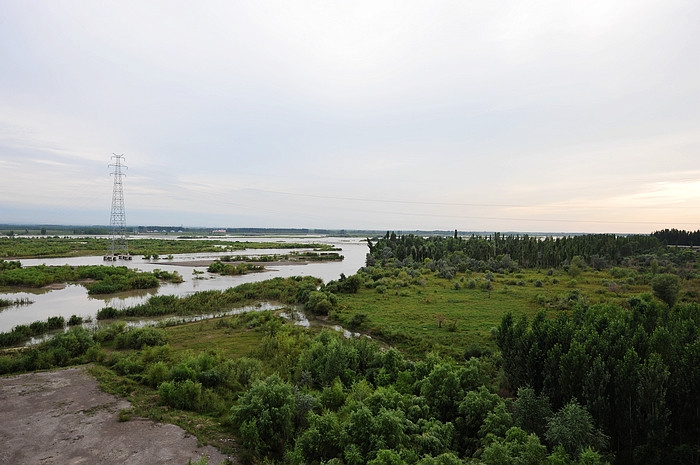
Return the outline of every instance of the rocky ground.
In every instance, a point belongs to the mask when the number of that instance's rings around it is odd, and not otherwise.
[[[0,378],[0,464],[59,464],[140,465],[165,464],[186,465],[190,460],[194,462],[206,455],[210,465],[217,465],[226,458],[213,447],[198,447],[197,439],[175,425],[156,423],[150,420],[132,417],[129,421],[119,421],[119,411],[130,408],[130,402],[101,391],[96,380],[81,367]]]

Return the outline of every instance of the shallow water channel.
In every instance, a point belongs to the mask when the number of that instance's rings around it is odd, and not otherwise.
[[[91,265],[126,266],[144,271],[157,269],[179,272],[185,280],[180,284],[164,283],[157,289],[132,291],[102,296],[88,296],[85,286],[70,283],[61,289],[43,289],[14,291],[6,289],[0,292],[0,298],[9,300],[28,299],[34,302],[27,305],[16,305],[0,309],[0,332],[10,331],[15,326],[62,315],[67,321],[72,314],[94,320],[97,311],[104,307],[109,306],[120,309],[142,303],[153,295],[172,295],[183,296],[206,290],[223,290],[243,283],[260,281],[276,277],[309,276],[319,277],[325,282],[338,279],[341,273],[350,276],[365,264],[365,257],[368,250],[365,240],[357,238],[307,237],[215,237],[219,240],[266,242],[326,243],[343,250],[338,252],[345,257],[343,261],[304,264],[266,266],[266,271],[239,276],[222,276],[206,272],[207,266],[181,266],[175,262],[214,259],[224,255],[243,255],[252,256],[289,253],[292,249],[252,249],[233,252],[186,254],[175,254],[172,259],[147,260],[135,255],[132,261],[104,262],[102,256],[44,259],[21,259],[22,266],[45,265]],[[194,275],[194,270],[203,273]],[[293,249],[301,252],[306,249]],[[256,307],[249,310],[261,309]]]

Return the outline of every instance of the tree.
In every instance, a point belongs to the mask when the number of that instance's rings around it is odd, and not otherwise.
[[[368,465],[406,465],[406,461],[402,460],[399,454],[392,450],[384,449],[378,451],[377,456],[375,459],[368,462]]]
[[[457,456],[451,453],[445,453],[435,457],[425,457],[418,462],[418,465],[462,465],[463,463]]]
[[[680,278],[676,275],[668,273],[664,273],[656,276],[652,280],[652,289],[655,296],[666,303],[670,307],[674,306],[678,298],[680,292],[681,286]]]
[[[552,409],[548,397],[543,393],[536,395],[534,389],[527,387],[519,388],[517,394],[518,398],[514,403],[515,410],[514,415],[516,421],[526,432],[535,434],[540,437],[544,436],[547,420],[552,414]]]
[[[345,442],[343,428],[336,414],[332,412],[326,412],[322,415],[318,415],[311,412],[309,416],[310,427],[298,436],[296,442],[294,452],[291,454],[294,458],[293,463],[307,464],[324,462],[342,455],[344,442]]]
[[[436,418],[442,421],[452,421],[455,417],[458,405],[463,396],[463,392],[457,370],[452,365],[445,363],[441,363],[436,365],[427,377],[423,381],[421,388],[421,395],[427,399],[428,404],[431,408]]]
[[[263,380],[256,381],[252,386],[241,398],[238,404],[231,409],[231,421],[239,427],[242,445],[253,455],[260,456],[270,454],[281,456],[285,449],[286,444],[293,432],[293,418],[295,410],[295,398],[291,386],[282,380],[276,373]]]
[[[501,438],[494,438],[493,442],[484,448],[482,456],[482,461],[488,465],[539,465],[543,463],[546,457],[547,451],[545,446],[541,444],[538,437],[533,434],[529,434],[518,427],[512,427],[507,431],[505,439]]]
[[[646,464],[661,463],[663,446],[670,427],[669,422],[670,413],[666,403],[666,392],[670,373],[658,354],[652,353],[648,360],[640,368],[640,382],[637,389],[640,406],[642,429],[643,433],[646,437],[646,444],[637,447],[635,454],[644,458]]]
[[[599,450],[605,447],[607,443],[607,438],[600,430],[595,427],[591,414],[574,399],[559,410],[556,414],[552,416],[548,422],[545,434],[546,439],[554,446],[561,445],[568,454],[573,457],[577,457],[582,450],[589,446]]]

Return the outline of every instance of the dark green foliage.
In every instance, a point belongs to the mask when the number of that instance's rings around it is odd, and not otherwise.
[[[481,459],[487,465],[521,465],[539,465],[545,462],[547,454],[547,450],[545,446],[541,444],[539,438],[533,434],[529,434],[520,428],[516,427],[512,427],[507,432],[504,438],[494,437],[492,442],[484,448]]]
[[[610,437],[609,445],[617,458],[615,463],[658,463],[675,449],[690,443],[700,436],[700,427],[695,388],[700,382],[700,372],[697,367],[700,332],[700,307],[696,304],[677,304],[673,309],[645,296],[629,299],[630,311],[611,305],[598,305],[576,308],[570,316],[562,312],[554,321],[539,313],[530,325],[524,318],[516,322],[510,314],[505,316],[497,332],[497,343],[503,354],[503,368],[512,390],[530,385],[531,389],[518,391],[521,397],[515,404],[516,420],[529,431],[541,433],[542,417],[546,416],[546,395],[555,411],[567,406],[566,412],[586,410],[578,418],[590,417],[591,431],[601,430]],[[569,454],[573,453],[572,445],[562,439],[554,440],[554,430],[548,429],[548,438],[555,444],[562,444]],[[589,441],[578,446],[600,448],[602,441]],[[581,403],[573,405],[570,400],[575,397]],[[585,434],[579,430],[574,436],[580,438]],[[529,414],[520,415],[522,408]]]
[[[231,410],[231,422],[238,427],[241,443],[253,456],[262,456],[270,454],[277,457],[281,456],[285,450],[287,442],[291,439],[293,431],[293,417],[295,409],[295,398],[291,386],[275,374],[264,380],[256,381]]]
[[[240,275],[245,274],[250,272],[263,271],[264,267],[263,266],[247,264],[248,263],[241,263],[234,265],[224,263],[220,260],[216,260],[208,267],[207,271],[223,275]]]
[[[60,317],[49,317],[46,322],[42,321],[37,321],[33,322],[28,325],[19,325],[13,328],[10,332],[0,333],[0,347],[10,347],[22,345],[34,337],[42,336],[48,332],[63,329],[65,325],[65,318]]]
[[[97,311],[96,318],[97,320],[112,319],[116,318],[118,314],[118,310],[116,308],[112,307],[105,307]]]
[[[542,438],[546,429],[548,419],[553,413],[549,400],[545,394],[541,393],[538,395],[531,387],[520,387],[517,392],[517,398],[514,404],[514,417],[519,426],[529,433],[533,433]]]
[[[56,316],[54,317],[49,317],[47,321],[47,324],[48,330],[52,330],[63,329],[65,325],[65,321],[64,317],[60,316]]]
[[[680,279],[677,275],[666,273],[655,276],[652,281],[652,288],[654,295],[666,303],[669,307],[673,307],[678,299],[681,287]]]
[[[17,269],[21,268],[21,262],[19,261],[8,261],[1,259],[0,260],[0,272],[8,270]]]
[[[660,247],[660,243],[656,238],[647,235],[625,236],[618,236],[611,234],[594,234],[556,238],[548,237],[543,240],[526,235],[513,235],[502,237],[499,232],[487,237],[473,235],[469,238],[432,236],[427,238],[413,235],[398,236],[393,233],[388,233],[374,244],[370,241],[370,253],[367,260],[385,265],[393,263],[421,263],[427,259],[431,260],[430,266],[443,277],[451,279],[455,271],[470,269],[474,271],[511,272],[520,267],[559,267],[569,262],[576,256],[580,256],[580,261],[575,263],[577,269],[583,264],[599,267],[604,262],[618,264],[626,257],[654,251]]]
[[[329,313],[334,307],[336,303],[336,298],[334,294],[321,291],[311,291],[305,304],[304,303],[304,308],[312,314],[317,315],[328,315]]]
[[[545,436],[547,440],[552,446],[561,445],[570,456],[577,458],[584,449],[589,448],[596,450],[602,450],[606,447],[608,439],[600,430],[595,427],[593,418],[588,411],[574,400],[564,406],[548,420]]]
[[[179,274],[157,271],[153,273],[134,270],[123,266],[104,266],[100,265],[90,266],[50,266],[42,265],[27,267],[13,266],[0,267],[0,285],[30,287],[42,287],[53,283],[80,282],[87,280],[94,280],[95,282],[85,284],[89,294],[105,294],[135,289],[155,288],[159,286],[159,279],[176,282],[181,282],[182,278]],[[14,264],[19,262],[2,262]]]
[[[29,349],[9,355],[0,355],[0,374],[16,373],[67,366],[87,361],[87,353],[96,346],[90,333],[82,327],[75,327],[64,333],[59,333],[47,341]]]
[[[654,232],[651,234],[662,242],[662,243],[670,245],[675,245],[696,246],[700,245],[700,230],[694,231],[679,230],[674,228],[675,229],[666,229]]]

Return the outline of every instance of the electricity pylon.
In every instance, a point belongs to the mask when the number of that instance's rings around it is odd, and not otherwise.
[[[124,159],[124,154],[114,154],[111,158],[115,161],[107,165],[114,170],[110,173],[114,178],[112,201],[110,223],[111,248],[105,256],[105,260],[132,259],[128,252],[128,245],[126,237],[126,226],[123,191],[122,177],[127,175],[121,171],[129,168],[121,163]]]

